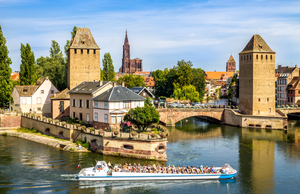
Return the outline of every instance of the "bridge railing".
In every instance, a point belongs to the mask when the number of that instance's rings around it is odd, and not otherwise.
[[[181,108],[196,109],[209,109],[213,108],[218,109],[222,109],[226,108],[231,109],[237,109],[240,107],[236,106],[232,106],[234,105],[229,106],[223,105],[207,105],[205,106],[168,106],[166,107],[172,109]]]
[[[277,105],[276,108],[280,109],[283,108],[281,109],[290,108],[300,108],[300,105]]]

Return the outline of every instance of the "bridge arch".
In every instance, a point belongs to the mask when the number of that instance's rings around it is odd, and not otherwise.
[[[186,109],[162,109],[158,110],[160,115],[160,121],[161,123],[166,125],[167,126],[175,126],[175,122],[176,123],[181,120],[191,117],[204,117],[211,118],[219,122],[222,122],[223,120],[223,115],[224,109],[192,109],[188,108]]]

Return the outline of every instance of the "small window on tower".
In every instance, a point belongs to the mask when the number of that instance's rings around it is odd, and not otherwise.
[[[272,60],[272,55],[270,55],[270,59]]]
[[[266,61],[268,59],[268,55],[266,55]]]
[[[267,98],[268,103],[269,102],[269,98]]]
[[[261,59],[263,59],[263,55],[261,55]]]
[[[250,56],[250,61],[251,59],[251,54]]]
[[[248,54],[247,56],[247,61],[248,59]]]
[[[87,49],[87,54],[89,54],[89,49]]]
[[[258,99],[259,103],[261,101],[259,97]]]
[[[242,55],[241,57],[241,61],[243,59]]]
[[[83,49],[81,49],[81,54],[83,54]]]
[[[258,55],[256,55],[256,59],[258,59]]]
[[[77,54],[77,49],[74,49],[74,53]]]
[[[94,54],[96,54],[96,50],[94,48]]]

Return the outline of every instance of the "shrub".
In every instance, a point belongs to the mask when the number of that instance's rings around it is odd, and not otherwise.
[[[136,136],[137,134],[137,132],[133,131],[131,133],[132,136]]]
[[[88,149],[90,148],[90,146],[89,142],[84,141],[84,142],[80,140],[78,140],[75,142],[77,145],[81,144],[83,148],[84,147]]]
[[[157,128],[152,128],[151,131],[157,131]]]
[[[115,134],[113,135],[118,135],[119,133],[118,129],[117,131],[116,129],[113,133]]]
[[[1,134],[4,136],[7,136],[7,132],[5,132]]]

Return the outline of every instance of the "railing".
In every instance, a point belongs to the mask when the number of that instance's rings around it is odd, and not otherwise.
[[[180,109],[184,108],[191,109],[213,109],[211,108],[218,109],[226,109],[224,108],[231,109],[237,109],[240,107],[236,106],[231,105],[233,106],[219,105],[209,105],[205,106],[167,106],[167,110],[168,109],[175,109],[179,108]],[[166,109],[166,108],[158,108],[161,109]]]
[[[48,118],[41,116],[37,116],[33,114],[23,113],[22,112],[22,116],[25,117],[42,122],[62,127],[68,129],[72,129],[85,133],[96,135],[103,137],[123,138],[124,139],[143,140],[166,140],[166,138],[164,138],[158,135],[158,133],[156,137],[153,137],[149,134],[144,134],[138,133],[134,135],[130,133],[123,132],[119,132],[116,134],[113,132],[108,132],[101,129],[87,128],[86,129],[84,125],[80,126],[75,124],[69,124],[65,122],[61,122],[57,120],[53,120],[52,118]]]

